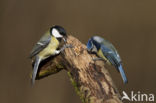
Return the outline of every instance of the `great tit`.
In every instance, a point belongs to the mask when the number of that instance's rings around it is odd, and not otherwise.
[[[32,84],[36,83],[35,82],[36,77],[38,70],[38,69],[40,62],[46,59],[51,56],[54,56],[58,54],[66,48],[65,44],[64,45],[65,46],[61,47],[62,48],[58,50],[59,46],[60,46],[60,42],[61,42],[63,38],[64,42],[65,43],[66,41],[66,37],[67,37],[65,29],[63,27],[56,25],[52,27],[51,27],[41,38],[34,47],[31,52],[30,57],[31,58],[35,58],[33,71],[32,76]]]
[[[91,37],[88,41],[87,46],[87,50],[92,53],[96,53],[98,56],[109,64],[112,64],[120,73],[122,77],[124,83],[127,83],[128,81],[124,72],[123,67],[122,69],[122,64],[121,59],[116,49],[115,48],[110,42],[99,36],[95,36]]]

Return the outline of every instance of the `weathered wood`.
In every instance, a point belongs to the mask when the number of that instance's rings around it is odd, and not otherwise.
[[[48,70],[51,71],[51,72],[47,75],[56,73],[63,69],[64,69],[67,71],[71,81],[77,93],[80,97],[83,103],[122,103],[122,101],[120,99],[120,94],[119,94],[117,89],[114,84],[109,73],[105,67],[105,63],[102,61],[95,61],[91,60],[97,56],[93,54],[89,54],[86,49],[86,46],[83,44],[77,39],[72,36],[69,36],[67,40],[67,44],[72,44],[73,46],[73,48],[66,48],[64,52],[52,59],[50,59],[42,65],[38,74],[38,78],[46,76],[46,73],[41,73]]]

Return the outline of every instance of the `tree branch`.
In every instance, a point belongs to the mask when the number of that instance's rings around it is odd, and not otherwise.
[[[97,56],[93,54],[89,54],[86,49],[86,46],[83,44],[77,39],[72,36],[69,36],[67,40],[67,44],[72,44],[73,46],[73,48],[68,48],[63,52],[59,55],[55,57],[50,58],[42,63],[40,66],[40,70],[38,73],[37,79],[43,78],[44,77],[48,75],[56,73],[64,69],[67,71],[71,81],[77,93],[80,97],[83,103],[122,103],[122,101],[120,99],[120,95],[118,91],[113,82],[109,73],[105,67],[105,63],[102,61],[95,61],[91,60]]]

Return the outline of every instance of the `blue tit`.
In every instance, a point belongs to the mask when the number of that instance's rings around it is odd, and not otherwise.
[[[127,83],[128,81],[124,72],[123,67],[122,69],[122,64],[121,59],[117,51],[113,45],[108,41],[101,37],[97,36],[95,36],[91,37],[88,41],[87,46],[87,50],[92,53],[96,53],[97,55],[98,56],[108,63],[109,64],[113,65],[120,73],[122,77],[124,83]]]
[[[60,43],[62,40],[66,41],[66,37],[67,37],[65,29],[63,27],[55,25],[56,26],[51,27],[41,38],[34,47],[31,52],[30,57],[31,58],[35,58],[33,71],[32,76],[32,84],[34,84],[38,70],[38,69],[40,62],[46,59],[51,56],[54,56],[58,54],[63,50],[66,48],[62,47],[62,48],[58,50],[58,49],[60,45]]]

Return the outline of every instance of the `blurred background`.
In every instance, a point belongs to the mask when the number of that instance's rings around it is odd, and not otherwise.
[[[156,74],[156,30],[156,1],[154,0],[92,0],[33,0],[0,0],[0,40],[1,48],[0,52],[1,56],[0,63],[0,99],[2,103],[81,103],[80,99],[75,92],[67,75],[66,71],[62,71],[57,74],[48,77],[38,81],[37,80],[33,88],[30,84],[30,73],[32,69],[31,65],[31,61],[28,57],[30,52],[34,45],[48,28],[56,24],[63,26],[67,31],[67,33],[72,35],[76,37],[81,41],[86,44],[88,38],[94,35],[99,35],[105,38],[113,43],[118,50],[123,61],[123,66],[129,81],[130,82],[126,85],[123,84],[120,74],[114,69],[109,69],[110,73],[121,94],[123,90],[129,93],[133,90],[136,94],[139,90],[142,93],[152,93],[156,95],[156,80],[155,82]]]

